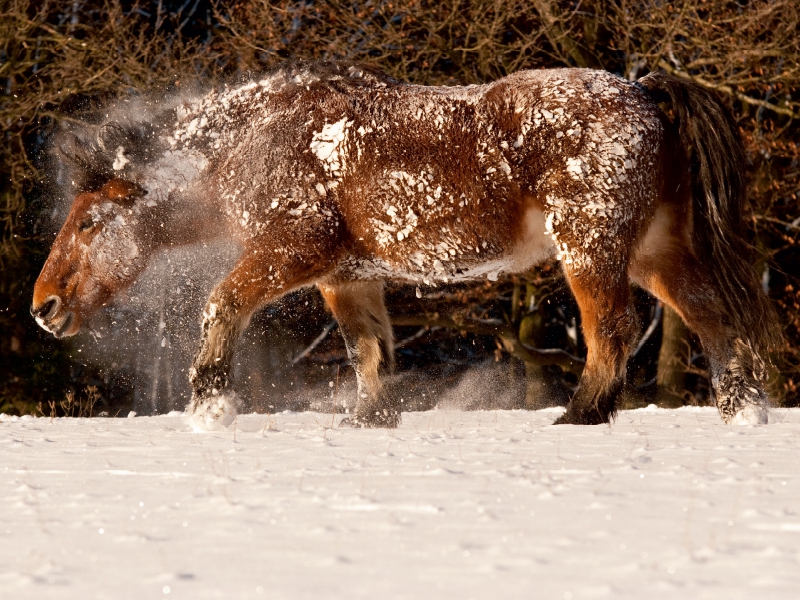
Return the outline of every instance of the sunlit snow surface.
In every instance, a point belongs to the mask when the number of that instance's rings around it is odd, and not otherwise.
[[[342,417],[315,413],[240,416],[234,430],[193,434],[182,416],[123,419],[2,419],[0,430],[0,598],[260,598],[524,598],[529,599],[636,598],[797,598],[800,588],[800,410],[775,410],[767,427],[727,427],[712,409],[651,410],[623,411],[612,427],[549,426],[559,411],[440,411],[406,414],[398,431],[329,428]]]

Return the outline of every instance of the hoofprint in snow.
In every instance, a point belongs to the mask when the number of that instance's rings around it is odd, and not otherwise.
[[[800,447],[800,410],[774,410],[768,427],[725,426],[714,408],[650,409],[621,412],[613,426],[550,426],[559,411],[439,411],[406,414],[398,430],[358,430],[334,427],[341,417],[312,412],[240,416],[230,430],[197,435],[181,415],[128,419],[61,419],[0,417],[0,598],[290,598],[549,598],[556,599],[611,598],[796,598],[800,584],[800,479],[796,463]]]

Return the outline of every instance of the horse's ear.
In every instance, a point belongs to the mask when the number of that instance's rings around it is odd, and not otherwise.
[[[132,206],[137,199],[142,197],[147,194],[146,190],[137,184],[132,182],[120,179],[113,179],[105,184],[99,192],[106,198],[127,207]]]

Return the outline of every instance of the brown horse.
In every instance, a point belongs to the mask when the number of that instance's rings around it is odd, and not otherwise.
[[[639,332],[629,284],[635,282],[674,308],[701,339],[709,361],[716,403],[725,422],[761,423],[767,419],[762,356],[780,340],[779,326],[747,257],[740,216],[744,208],[744,156],[733,123],[711,93],[689,82],[657,73],[631,83],[602,71],[574,69],[523,71],[483,86],[429,87],[403,84],[362,66],[332,63],[287,65],[258,80],[164,102],[112,107],[101,126],[73,126],[59,135],[54,146],[77,196],[35,287],[31,311],[41,326],[61,337],[75,334],[88,316],[132,283],[158,248],[222,238],[237,240],[244,249],[236,265],[213,290],[203,314],[201,344],[190,373],[193,397],[189,410],[200,425],[228,424],[236,413],[230,373],[235,342],[257,308],[298,287],[317,285],[338,320],[358,378],[358,401],[349,425],[394,427],[400,420],[401,405],[379,376],[393,366],[392,330],[383,299],[383,279],[428,285],[524,272],[541,261],[558,256],[581,311],[589,355],[580,384],[559,423],[598,424],[613,419],[628,356]],[[670,121],[657,103],[670,101],[675,119]]]

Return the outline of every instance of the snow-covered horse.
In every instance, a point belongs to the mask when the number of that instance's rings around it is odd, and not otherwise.
[[[639,331],[630,291],[631,280],[673,307],[700,337],[709,361],[716,402],[725,422],[765,422],[766,414],[762,355],[781,338],[775,317],[748,260],[739,217],[744,209],[744,156],[733,122],[710,93],[687,81],[656,72],[632,84],[606,72],[577,69],[522,71],[483,86],[431,87],[404,84],[363,66],[329,63],[285,65],[259,80],[151,104],[143,100],[111,107],[103,124],[72,126],[59,135],[54,146],[77,196],[35,287],[31,311],[41,325],[59,337],[76,334],[86,318],[134,281],[156,250],[222,238],[237,240],[244,249],[236,265],[215,288],[202,315],[202,341],[190,372],[193,395],[190,412],[205,425],[231,422],[235,408],[231,386],[232,356],[237,339],[257,308],[296,288],[317,284],[338,320],[358,378],[358,400],[350,425],[394,427],[400,421],[401,404],[379,377],[393,366],[392,331],[382,295],[385,278],[425,286],[523,272],[540,262],[558,256],[581,311],[588,355],[580,384],[559,423],[596,424],[613,419],[627,359]],[[670,122],[657,103],[670,102],[675,118]]]

